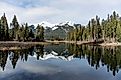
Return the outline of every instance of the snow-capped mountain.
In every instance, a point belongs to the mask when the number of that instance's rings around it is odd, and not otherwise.
[[[45,29],[48,28],[52,28],[50,29],[54,30],[58,28],[58,26],[62,26],[66,24],[71,25],[69,26],[73,26],[73,23],[72,22],[68,22],[56,23],[53,24],[45,21],[43,21],[40,23]]]
[[[56,24],[57,26],[57,23],[53,24],[45,21],[43,21],[39,24],[41,25],[45,28],[48,27],[53,28]]]
[[[42,25],[45,29],[48,28],[52,28],[52,30],[55,30],[57,28],[57,24],[58,26],[62,26],[66,24],[67,24],[71,26],[73,26],[74,23],[70,21],[69,22],[65,21],[67,22],[56,23],[52,23],[45,21],[43,21],[39,23],[39,25]],[[35,24],[34,23],[35,28],[38,24]]]
[[[43,23],[43,25],[45,28],[45,39],[53,39],[51,38],[58,39],[65,39],[67,35],[68,32],[74,29],[73,24],[70,22],[63,22],[65,23],[53,24],[50,25],[49,23],[50,26],[46,25]],[[53,27],[53,25],[54,25],[54,26]]]
[[[45,35],[45,39],[65,39],[67,35],[68,32],[74,29],[73,25],[75,25],[71,22],[67,22],[57,23],[50,23],[46,21],[43,21],[39,23],[39,25],[42,25],[43,26],[45,30],[44,35]],[[35,29],[38,24],[34,24],[35,27]]]

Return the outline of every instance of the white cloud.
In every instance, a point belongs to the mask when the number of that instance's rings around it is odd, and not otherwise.
[[[59,13],[60,11],[54,8],[48,7],[39,7],[35,8],[30,8],[25,11],[26,14],[29,15],[33,16],[38,15],[44,16],[49,15],[53,15]]]
[[[114,11],[117,11],[119,14],[121,11],[120,7],[121,1],[121,0],[57,0],[53,2],[49,5],[52,6],[53,6],[62,10],[63,12],[64,13],[60,15],[66,17],[62,19],[67,19],[68,17],[68,21],[70,19],[72,21],[79,23],[86,24],[90,18],[94,17],[94,16],[98,15],[103,18],[107,18],[106,17],[108,13],[111,14],[113,10]]]
[[[8,0],[0,0],[0,14],[1,16],[4,12],[8,15],[7,16],[9,23],[12,19],[14,14],[16,14],[18,18],[20,23],[27,22],[31,23],[32,24],[40,23],[41,21],[45,21],[55,23],[59,22],[58,23],[66,21],[70,21],[78,23],[86,24],[87,22],[90,18],[96,16],[94,15],[99,15],[101,17],[105,18],[108,13],[110,13],[115,10],[119,13],[121,13],[120,4],[121,4],[121,0]]]
[[[73,3],[84,4],[108,4],[112,5],[116,4],[120,4],[121,1],[119,0],[56,0],[57,2],[66,3],[71,3],[75,4]]]
[[[40,21],[41,23],[41,20],[37,20],[40,18],[38,17],[45,16],[50,16],[60,13],[61,11],[55,8],[51,7],[38,7],[28,8],[24,8],[17,6],[9,4],[4,2],[0,2],[1,7],[0,8],[0,15],[3,15],[3,13],[6,13],[6,15],[8,19],[9,23],[12,19],[14,14],[16,14],[21,23],[27,22],[32,23],[36,23],[34,22]]]

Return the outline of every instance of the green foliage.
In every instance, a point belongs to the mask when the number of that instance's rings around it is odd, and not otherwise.
[[[37,28],[36,29],[36,40],[39,41],[43,41],[44,39],[44,30],[43,26],[42,26],[38,24]]]
[[[88,25],[84,26],[83,26],[80,24],[75,24],[72,26],[70,26],[67,24],[61,26],[57,25],[58,29],[56,31],[50,32],[53,34],[47,33],[51,35],[52,39],[61,39],[62,36],[67,36],[67,38],[62,38],[65,39],[73,41],[93,41],[104,40],[106,42],[112,42],[121,41],[121,19],[118,14],[114,11],[112,15],[107,14],[109,15],[108,16],[106,20],[102,19],[102,21],[99,20],[101,19],[97,16],[89,21]],[[30,41],[34,40],[38,41],[42,41],[44,40],[44,30],[43,26],[39,25],[38,25],[36,29],[32,29],[27,23],[23,25],[19,25],[19,23],[17,19],[16,15],[14,15],[13,19],[10,25],[11,28],[9,29],[6,16],[5,17],[5,12],[4,14],[0,20],[0,41],[7,41],[11,40],[22,41]],[[67,35],[63,35],[66,34],[66,33],[68,32],[68,34]],[[69,28],[67,27],[70,27],[70,30],[68,30]],[[46,34],[45,34],[46,37],[48,35]],[[64,29],[63,31],[61,30]],[[58,33],[60,34],[55,34]]]
[[[84,27],[84,26],[77,27],[79,26],[75,25],[74,24],[75,29],[73,31],[69,32],[67,37],[69,41],[70,40],[83,41],[94,41],[103,40],[107,42],[112,42],[121,41],[121,19],[118,14],[114,11],[112,15],[107,14],[109,15],[108,16],[106,20],[102,19],[102,21],[99,20],[101,19],[97,16],[89,21],[88,25]]]
[[[0,37],[1,35],[0,40],[4,41],[9,40],[9,30],[7,20],[5,14],[4,12],[4,14],[1,18],[0,23]]]
[[[18,22],[17,19],[16,15],[15,14],[11,24],[10,25],[12,28],[12,32],[11,33],[12,37],[11,35],[12,40],[18,40],[19,38],[19,32],[18,34],[19,30],[19,26],[20,27]]]
[[[36,41],[35,37],[36,35],[35,34],[34,29],[33,31],[31,27],[30,29],[30,25],[29,27],[27,23],[23,25],[20,26],[17,19],[16,15],[14,15],[14,17],[12,21],[12,23],[10,23],[10,27],[12,28],[9,29],[7,21],[5,14],[4,12],[4,15],[1,17],[0,22],[0,41],[11,41],[9,40],[14,41],[32,41],[32,40]],[[37,35],[38,38],[39,36],[38,40],[41,41],[39,40],[43,41],[44,37],[44,29],[45,28],[41,27],[40,28],[38,31],[39,35]]]

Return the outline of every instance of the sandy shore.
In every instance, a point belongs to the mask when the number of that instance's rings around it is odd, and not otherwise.
[[[71,43],[79,45],[85,44],[89,44],[101,46],[121,46],[121,43],[120,42],[110,43],[105,43],[93,44],[93,41],[48,41],[46,42],[55,43]]]
[[[31,46],[40,45],[48,45],[50,43],[46,42],[24,42],[10,41],[0,41],[0,50],[17,50],[30,48]]]
[[[94,44],[93,41],[52,41],[38,42],[25,42],[11,41],[0,41],[0,45],[1,49],[2,47],[6,49],[6,47],[11,47],[11,49],[15,49],[15,47],[25,47],[37,45],[44,45],[53,44],[66,43],[70,43],[79,45],[86,44],[90,44],[88,45],[92,44],[91,45],[106,46],[121,46],[121,43],[118,42],[114,43],[106,43]]]
[[[103,43],[97,45],[104,46],[121,46],[121,43],[117,42],[118,43]]]
[[[45,42],[52,43],[70,43],[81,44],[79,45],[89,43],[89,41],[47,41]]]
[[[48,42],[24,42],[12,41],[0,41],[0,44],[48,44]]]

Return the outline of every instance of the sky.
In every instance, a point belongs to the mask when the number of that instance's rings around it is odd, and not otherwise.
[[[77,23],[84,24],[84,25],[88,23],[89,19],[93,18],[97,15],[102,18],[106,19],[108,13],[110,14],[114,11],[116,11],[120,16],[121,12],[121,0],[0,0],[0,16],[2,16],[4,12],[5,13],[6,13],[7,18],[9,23],[11,22],[14,14],[17,16],[19,23],[22,23],[20,24],[27,22],[30,24],[38,24],[42,22],[42,21],[46,21],[50,23],[59,23],[67,21],[72,21],[70,22]]]

